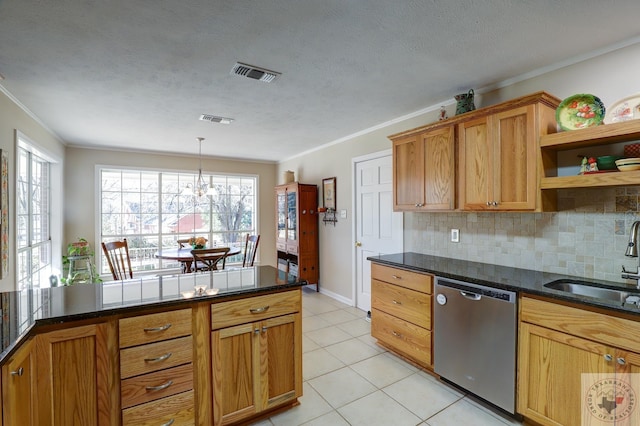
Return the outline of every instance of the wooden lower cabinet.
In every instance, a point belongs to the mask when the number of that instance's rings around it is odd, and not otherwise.
[[[34,343],[32,339],[21,347],[2,368],[2,387],[3,401],[2,417],[3,421],[0,424],[9,425],[20,425],[29,426],[36,425],[35,420],[34,410],[36,406],[35,395],[35,358]]]
[[[432,369],[432,294],[433,276],[372,263],[371,268],[371,334],[380,343],[422,366]]]
[[[57,426],[76,425],[120,425],[118,381],[118,348],[115,322],[94,324],[63,329],[37,335],[35,339],[37,381],[36,390],[37,405],[36,412],[36,424],[41,425],[49,424]]]
[[[202,308],[196,305],[192,308],[180,309],[130,317],[119,320],[119,329],[121,396],[122,419],[123,425],[179,425],[194,425],[197,419],[205,423],[208,405],[204,407],[203,413],[196,413],[194,366],[194,340],[199,340],[193,336],[194,320],[194,312]]]
[[[179,394],[153,401],[123,410],[122,415],[122,422],[123,426],[155,426],[160,425],[183,426],[190,426],[195,425],[194,391],[190,390]]]
[[[253,322],[229,326],[212,331],[213,397],[214,425],[234,424],[256,416],[271,409],[295,402],[302,394],[302,373],[301,316],[298,299],[297,312]],[[249,312],[250,307],[246,305],[246,301],[226,302],[232,304],[237,303]],[[241,315],[239,322],[247,318]]]
[[[518,412],[527,419],[542,425],[567,426],[590,425],[590,413],[583,408],[593,377],[627,379],[629,373],[640,373],[640,353],[629,350],[629,345],[639,345],[627,337],[640,328],[640,323],[621,318],[613,318],[603,314],[533,299],[523,298],[521,305],[521,320],[519,334]],[[640,424],[640,417],[636,408],[630,423],[623,424]],[[583,377],[588,381],[583,390]],[[618,343],[628,347],[619,348]]]

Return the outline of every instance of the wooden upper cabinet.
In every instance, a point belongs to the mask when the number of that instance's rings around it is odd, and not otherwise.
[[[543,92],[533,94],[473,111],[415,129],[389,136],[393,143],[394,179],[394,211],[431,211],[455,209],[473,211],[501,210],[506,211],[535,211],[556,210],[554,193],[541,194],[538,173],[542,166],[539,137],[556,131],[555,111],[561,100]]]
[[[537,136],[535,130],[535,105],[528,105],[459,124],[461,208],[465,210],[534,210],[536,206],[537,177],[536,170]]]
[[[455,194],[455,141],[454,126],[445,126],[427,131],[411,134],[393,140],[394,210],[399,211],[443,210],[454,210]]]

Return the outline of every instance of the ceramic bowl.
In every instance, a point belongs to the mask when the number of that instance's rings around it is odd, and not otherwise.
[[[617,166],[616,164],[616,160],[619,160],[623,157],[619,156],[614,156],[611,155],[607,156],[603,156],[597,157],[596,161],[597,161],[598,170],[615,170]]]
[[[623,165],[636,164],[640,164],[640,158],[625,158],[617,160],[615,162],[617,166]]]
[[[640,170],[640,164],[630,164],[626,165],[619,165],[617,166],[619,170],[623,172],[634,171]]]

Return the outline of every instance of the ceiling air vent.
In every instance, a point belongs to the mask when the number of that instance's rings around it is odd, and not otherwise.
[[[229,118],[221,117],[213,115],[207,114],[202,114],[199,119],[202,121],[209,121],[213,123],[228,124],[229,124],[235,120],[231,118]]]
[[[265,82],[272,82],[276,80],[281,74],[281,73],[269,70],[254,66],[241,63],[237,62],[231,70],[231,74],[236,75],[242,76],[253,79]]]

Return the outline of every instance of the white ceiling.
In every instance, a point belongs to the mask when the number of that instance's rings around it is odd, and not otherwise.
[[[479,88],[631,40],[638,35],[639,0],[446,0],[58,0],[54,1],[0,0],[0,73],[6,77],[0,84],[69,145],[196,154],[198,136],[204,137],[203,154],[227,157],[279,161],[432,105],[437,105],[470,88]],[[232,67],[238,61],[281,72],[282,76],[271,84],[229,74]],[[235,118],[231,125],[214,124],[197,120],[204,113]]]

